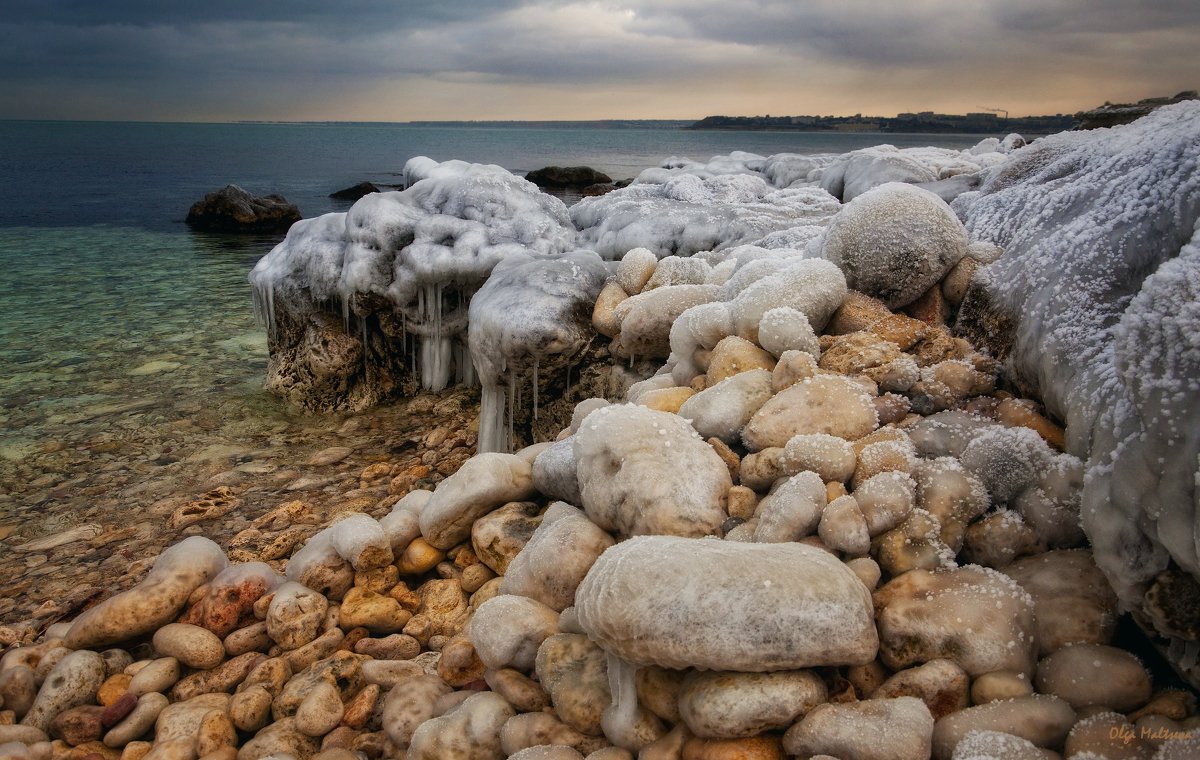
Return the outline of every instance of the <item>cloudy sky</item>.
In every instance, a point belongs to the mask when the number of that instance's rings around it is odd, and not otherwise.
[[[988,105],[1018,114],[1072,112],[1107,100],[1120,101],[1200,88],[1200,2],[1192,0],[607,0],[593,2],[516,0],[208,0],[0,0],[0,118],[199,120],[341,120],[695,118],[710,114],[890,114],[913,110],[964,112]]]

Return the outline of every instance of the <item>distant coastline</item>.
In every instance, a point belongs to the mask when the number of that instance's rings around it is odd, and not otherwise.
[[[1076,116],[1060,114],[1037,116],[1009,117],[989,112],[970,113],[963,115],[921,112],[899,114],[895,117],[867,116],[858,115],[846,117],[828,116],[708,116],[685,128],[695,130],[830,132],[895,133],[939,134],[944,133],[967,134],[1000,134],[1008,132],[1018,132],[1024,134],[1048,134],[1072,129],[1076,122]]]

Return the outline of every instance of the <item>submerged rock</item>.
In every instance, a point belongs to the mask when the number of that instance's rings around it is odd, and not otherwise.
[[[614,181],[606,174],[587,166],[574,166],[568,167],[548,166],[525,173],[525,179],[541,187],[564,188],[570,187],[581,188],[598,184],[609,184]]]
[[[298,208],[279,195],[255,196],[236,185],[231,184],[220,190],[208,194],[189,209],[186,219],[188,225],[201,230],[221,232],[273,232],[286,230],[302,218]]]

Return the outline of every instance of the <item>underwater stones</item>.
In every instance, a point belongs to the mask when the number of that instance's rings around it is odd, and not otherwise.
[[[447,549],[469,538],[474,521],[501,505],[527,498],[533,494],[532,468],[529,462],[514,455],[498,453],[484,453],[471,458],[453,475],[440,483],[420,515],[421,531],[426,541],[436,548]]]
[[[724,497],[732,483],[725,463],[697,434],[690,424],[681,417],[632,405],[603,407],[588,415],[574,439],[574,450],[585,513],[601,529],[621,535],[672,535],[701,536],[715,533],[725,518]]]
[[[185,220],[188,225],[200,230],[220,232],[272,232],[285,230],[302,217],[299,209],[280,195],[255,196],[236,185],[230,184],[220,190],[209,193],[191,206]]]
[[[540,524],[522,550],[509,565],[501,585],[501,594],[517,594],[538,601],[556,611],[560,611],[573,604],[576,590],[597,558],[614,543],[612,538],[588,519],[582,511],[562,502],[556,502],[547,509]]]
[[[700,435],[706,438],[716,437],[729,445],[737,441],[742,429],[763,404],[773,395],[772,374],[768,367],[740,372],[709,386],[685,401],[678,409],[679,416],[689,420]]]
[[[758,672],[842,664],[862,664],[874,658],[878,643],[867,590],[853,573],[830,553],[799,543],[755,544],[655,536],[632,538],[609,549],[598,560],[577,591],[576,605],[579,623],[592,639],[624,660],[637,664]]]
[[[742,436],[747,448],[757,451],[770,447],[784,447],[794,436],[822,433],[836,436],[849,440],[856,440],[872,432],[877,424],[878,418],[870,397],[860,385],[846,378],[834,375],[820,375],[801,380],[779,392],[764,404],[745,426]]]
[[[373,634],[387,634],[400,631],[412,617],[410,612],[401,608],[400,603],[392,597],[356,587],[347,592],[341,603],[339,611],[340,624],[347,630],[357,627],[364,627]]]
[[[318,740],[299,731],[292,716],[269,724],[241,746],[237,754],[237,760],[253,760],[275,756],[290,756],[298,760],[307,760],[317,753],[319,746]]]
[[[468,631],[471,641],[484,665],[493,670],[505,668],[528,671],[534,667],[539,647],[549,637],[558,633],[558,615],[556,611],[535,600],[512,594],[501,594],[483,603],[472,616]]]
[[[1103,706],[1122,713],[1127,713],[1149,701],[1152,689],[1150,675],[1138,659],[1126,651],[1109,646],[1085,643],[1069,645],[1057,650],[1046,657],[1038,664],[1035,681],[1038,692],[1062,698],[1077,710],[1095,706]]]
[[[693,735],[703,738],[738,738],[754,736],[764,731],[786,727],[828,698],[824,682],[812,671],[783,671],[771,673],[735,673],[710,671],[692,674],[685,682],[679,695],[679,713]]]
[[[1033,600],[1013,580],[997,572],[974,566],[932,571],[916,569],[893,580],[874,594],[880,638],[880,652],[883,663],[895,670],[936,659],[951,659],[973,676],[997,670],[1010,670],[1028,674],[1033,672],[1037,645]]]
[[[134,588],[112,597],[82,613],[73,623],[65,638],[66,645],[74,649],[99,647],[129,639],[152,631],[173,620],[186,603],[193,591],[216,576],[228,563],[225,554],[213,541],[197,536],[192,536],[169,548],[158,557],[146,578]]]
[[[849,287],[879,298],[893,309],[908,305],[939,282],[966,253],[968,242],[966,230],[945,202],[929,191],[901,183],[887,183],[871,190],[847,203],[833,219],[824,239],[822,255],[843,269]]]
[[[1087,550],[1057,550],[1020,559],[1005,568],[1004,573],[1018,583],[1032,598],[1035,606],[1038,645],[1040,655],[1045,656],[1069,644],[1079,643],[1106,644],[1111,641],[1115,630],[1118,612],[1116,595]]]
[[[911,697],[898,697],[893,699],[873,699],[841,704],[826,703],[817,707],[784,734],[783,747],[790,755],[805,757],[825,755],[837,757],[852,757],[856,760],[925,760],[929,757],[934,720],[925,704],[921,700]]]

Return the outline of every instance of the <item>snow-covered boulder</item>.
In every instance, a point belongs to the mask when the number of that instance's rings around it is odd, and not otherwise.
[[[500,261],[519,254],[556,255],[571,249],[576,234],[563,203],[538,191],[536,186],[498,167],[454,161],[440,164],[422,156],[411,160],[405,170],[409,187],[403,192],[371,193],[345,211],[295,223],[286,239],[260,260],[250,274],[258,314],[268,326],[271,351],[270,388],[313,408],[363,408],[394,391],[406,379],[405,358],[413,354],[422,386],[437,390],[456,379],[471,381],[465,338],[470,300]],[[328,316],[341,312],[341,324]]]
[[[1200,524],[1197,520],[1200,437],[1200,229],[1200,103],[1186,102],[1163,107],[1131,125],[1053,135],[1015,152],[977,192],[960,197],[954,205],[973,237],[999,245],[1006,254],[976,275],[958,318],[965,336],[1003,358],[1013,379],[1067,424],[1067,450],[1087,462],[1082,508],[1083,524],[1098,561],[1126,608],[1137,611],[1169,645],[1172,660],[1200,684],[1200,628],[1187,608],[1200,578]]]
[[[945,202],[931,192],[901,183],[889,183],[875,188],[846,204],[833,220],[824,239],[822,255],[840,267],[845,274],[849,287],[878,298],[894,309],[909,305],[942,279],[966,253],[968,241],[965,229]]]
[[[758,240],[769,234],[797,227],[823,225],[837,208],[837,200],[816,188],[774,189],[761,177],[751,174],[725,174],[704,179],[694,174],[679,174],[659,184],[643,182],[597,197],[584,199],[570,208],[571,218],[580,231],[579,244],[592,249],[609,259],[619,258],[632,248],[645,247],[661,258],[672,255],[687,256],[703,251],[718,250]]]

